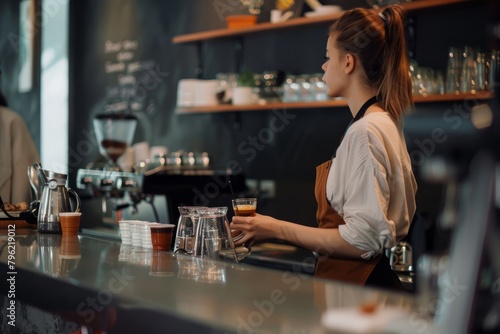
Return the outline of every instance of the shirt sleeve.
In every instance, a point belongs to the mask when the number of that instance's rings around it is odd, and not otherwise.
[[[361,258],[370,258],[383,252],[385,248],[391,248],[396,237],[396,224],[387,217],[396,216],[388,214],[391,203],[391,180],[390,160],[386,146],[380,135],[380,131],[369,130],[363,121],[353,125],[342,144],[337,156],[337,162],[334,172],[334,185],[332,201],[332,205],[343,217],[345,225],[339,225],[339,232],[342,238],[353,246],[366,251]]]
[[[391,248],[396,234],[394,222],[388,220],[386,215],[390,192],[384,168],[379,165],[374,165],[370,159],[367,159],[350,175],[345,194],[345,201],[343,209],[345,225],[339,225],[339,232],[344,240],[356,247],[366,251],[361,257],[367,259],[383,252],[385,248]]]

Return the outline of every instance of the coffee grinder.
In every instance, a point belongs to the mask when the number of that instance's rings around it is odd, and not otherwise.
[[[101,114],[96,116],[93,121],[93,124],[99,146],[99,150],[100,154],[109,159],[108,167],[107,165],[104,170],[117,171],[122,171],[117,162],[117,161],[125,152],[132,142],[137,124],[137,117],[131,114],[117,113],[113,113],[109,114]]]
[[[90,196],[101,199],[100,209],[102,214],[102,223],[115,224],[121,219],[122,210],[131,206],[135,208],[137,204],[144,199],[142,192],[143,175],[131,172],[126,172],[122,170],[118,164],[118,160],[132,143],[137,125],[138,121],[137,117],[131,114],[123,113],[107,113],[97,115],[93,120],[93,124],[97,141],[99,145],[99,153],[109,161],[103,165],[93,164],[91,169],[79,169],[77,177],[77,182],[78,188],[88,191]]]

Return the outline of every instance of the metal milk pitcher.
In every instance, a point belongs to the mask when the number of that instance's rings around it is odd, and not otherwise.
[[[405,272],[409,272],[413,271],[412,247],[408,242],[404,241],[400,241],[397,245],[392,248],[390,254],[390,264],[392,269],[396,271]]]
[[[40,168],[37,172],[41,175],[40,179],[44,181],[42,194],[39,207],[37,227],[39,232],[50,233],[61,233],[59,218],[59,212],[76,212],[80,210],[80,199],[77,193],[73,190],[66,187],[67,175],[46,170]],[[76,208],[72,209],[69,197],[69,193],[75,197],[76,203]]]

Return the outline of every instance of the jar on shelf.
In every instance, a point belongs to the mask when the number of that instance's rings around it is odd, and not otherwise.
[[[297,81],[297,76],[295,75],[287,75],[283,85],[283,102],[296,102],[300,101],[300,86],[298,82]]]
[[[314,100],[314,95],[313,95],[311,90],[310,75],[306,74],[302,74],[297,78],[297,82],[300,86],[300,101],[302,101],[309,102]]]
[[[309,80],[311,87],[311,93],[313,97],[313,100],[318,101],[324,101],[328,99],[327,92],[327,87],[322,78],[324,74],[318,73],[317,73],[310,76]]]

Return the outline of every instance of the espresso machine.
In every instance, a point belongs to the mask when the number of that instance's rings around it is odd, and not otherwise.
[[[77,172],[76,186],[81,197],[100,201],[99,209],[100,219],[104,225],[117,227],[120,219],[129,219],[152,220],[163,223],[177,223],[179,217],[178,206],[184,205],[227,206],[233,192],[241,193],[247,190],[243,173],[235,173],[229,168],[216,169],[211,166],[208,152],[193,152],[179,151],[161,153],[140,161],[134,161],[131,171],[122,170],[118,163],[121,156],[131,147],[138,120],[133,114],[100,114],[94,118],[93,123],[99,145],[99,153],[107,160],[102,163],[93,162]],[[135,216],[139,211],[149,217]]]

